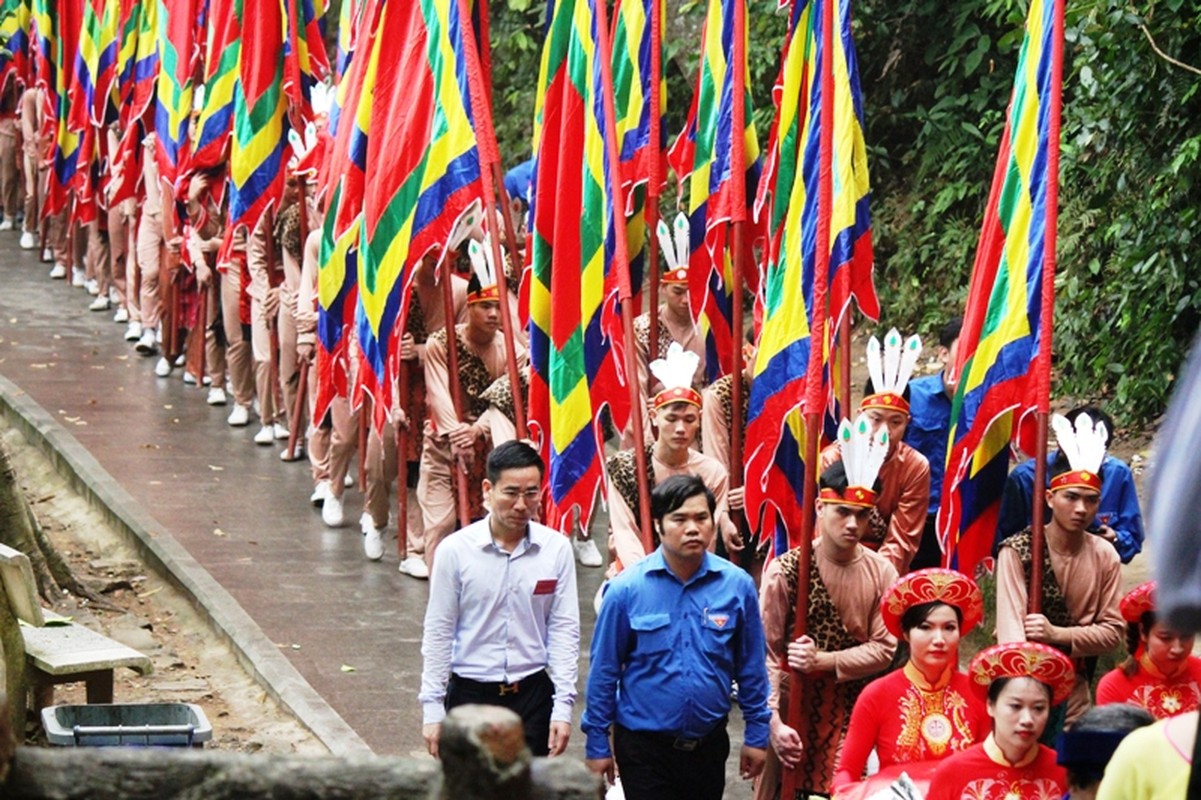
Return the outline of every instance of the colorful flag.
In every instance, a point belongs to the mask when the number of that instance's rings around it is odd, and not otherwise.
[[[1020,430],[1033,420],[1036,375],[1034,365],[1042,336],[1051,335],[1042,318],[1042,288],[1047,230],[1047,186],[1057,178],[1046,168],[1050,149],[1059,147],[1048,126],[1053,93],[1051,62],[1054,36],[1054,1],[1034,0],[1030,6],[1011,99],[975,261],[957,357],[960,380],[953,403],[948,459],[938,525],[945,560],[950,566],[970,574],[989,560],[1012,441],[1018,441],[1025,452],[1035,452],[1032,430]]]
[[[200,43],[195,40],[196,21],[201,11],[201,0],[159,0],[158,10],[160,67],[156,84],[155,125],[156,137],[156,161],[161,182],[173,187],[179,172],[181,158],[186,156],[189,139],[190,116],[193,104],[194,77],[200,53]]]
[[[363,389],[374,397],[376,409],[386,409],[391,399],[390,387],[397,373],[398,339],[412,267],[427,254],[437,252],[443,258],[453,231],[463,218],[481,215],[480,161],[469,94],[464,35],[471,29],[460,16],[457,0],[421,0],[415,3],[384,0],[368,72],[374,79],[367,161],[370,166],[364,191],[362,248],[360,254],[355,328],[362,357],[357,377]]]
[[[11,73],[22,84],[28,84],[30,79],[30,48],[31,16],[29,0],[3,0],[0,4],[0,37],[4,42],[8,54],[0,57],[0,88],[4,85]]]
[[[68,208],[81,151],[81,137],[70,125],[70,108],[76,77],[75,68],[83,22],[83,7],[75,0],[57,0],[52,28],[54,40],[54,88],[51,98],[55,111],[55,145],[48,183],[47,197],[43,211],[43,217],[52,216]]]
[[[817,233],[823,55],[819,33],[823,0],[795,4],[775,91],[777,110],[755,208],[768,234],[765,274],[760,296],[762,324],[748,411],[747,450],[747,509],[752,520],[768,514],[780,521],[789,536],[799,535],[803,477],[804,427],[802,416],[810,357]],[[833,387],[830,336],[853,294],[869,317],[878,314],[872,282],[867,173],[861,120],[862,106],[850,28],[850,0],[836,6],[837,35],[833,39],[832,199],[830,241],[831,317],[823,335],[823,384]],[[782,535],[775,544],[778,553],[787,543]],[[782,534],[778,526],[765,525],[763,529]],[[827,409],[834,403],[827,391]]]
[[[314,86],[330,76],[330,68],[324,46],[324,0],[286,0],[285,7],[287,30],[284,52],[284,91],[291,105],[307,120],[312,120],[311,95]]]
[[[196,133],[189,157],[189,172],[210,169],[226,162],[228,158],[233,117],[235,85],[238,80],[238,63],[241,41],[241,26],[235,11],[236,0],[209,0],[209,18],[211,22],[204,48],[204,97],[195,127]]]
[[[607,56],[600,46],[602,9],[596,0],[561,0],[548,4],[546,35],[536,96],[533,149],[535,157],[531,212],[532,230],[530,297],[530,424],[549,466],[548,524],[561,528],[575,506],[581,510],[581,525],[587,528],[603,478],[600,421],[602,406],[609,405],[617,429],[624,428],[630,412],[627,392],[618,361],[624,348],[617,299],[619,271],[627,268],[618,247],[618,226],[624,223],[614,190],[620,191],[614,126],[606,121],[603,70]]]
[[[733,64],[736,16],[746,19],[746,0],[709,0],[702,40],[701,57],[696,86],[686,125],[668,154],[668,160],[677,175],[683,196],[683,181],[688,180],[688,212],[690,224],[690,298],[693,317],[706,333],[706,349],[720,356],[705,363],[711,380],[729,371],[732,366],[732,341],[736,337],[731,330],[734,288],[728,281],[725,225],[734,219],[750,220],[748,198],[753,198],[761,170],[758,142],[749,87],[749,68],[744,54],[741,65]],[[736,136],[734,129],[735,81],[741,82],[743,130],[741,144],[745,171],[743,176],[733,176]],[[745,21],[742,25],[742,53],[746,54],[747,32]]]

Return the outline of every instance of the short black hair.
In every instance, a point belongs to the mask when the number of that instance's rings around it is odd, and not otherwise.
[[[872,380],[869,376],[865,383],[864,390],[864,398],[877,393]],[[908,381],[901,395],[901,397],[907,402],[909,402],[911,393]]]
[[[1104,424],[1106,432],[1106,438],[1105,443],[1107,448],[1112,438],[1114,427],[1114,423],[1111,417],[1103,410],[1095,405],[1086,404],[1077,407],[1067,412],[1064,416],[1074,427],[1076,419],[1082,414],[1087,414],[1095,424],[1099,421]]]
[[[819,489],[831,489],[840,493],[845,492],[849,485],[844,465],[840,458],[821,473],[819,480]],[[879,494],[882,488],[882,482],[878,475],[871,489]]]
[[[954,611],[958,623],[962,626],[963,616],[960,607],[938,601],[929,602],[913,605],[902,614],[900,622],[902,632],[907,633],[913,628],[926,621],[932,612],[943,605]]]
[[[954,342],[959,338],[963,323],[963,316],[955,316],[946,322],[940,330],[938,338],[940,346],[949,349]]]
[[[697,496],[704,495],[711,515],[715,512],[716,498],[700,477],[693,475],[673,475],[657,485],[651,490],[651,516],[654,521],[661,524],[666,515],[678,509],[688,500]]]
[[[1044,689],[1047,695],[1048,702],[1053,704],[1053,691],[1051,686],[1036,679],[1031,676],[1013,676],[1009,677],[1000,677],[995,679],[990,683],[987,694],[988,702],[995,705],[998,700],[1001,693],[1010,681],[1020,678],[1028,678],[1036,683]]]
[[[499,481],[502,473],[509,470],[537,467],[540,475],[545,475],[545,464],[538,451],[527,443],[519,440],[511,440],[500,445],[493,449],[486,459],[486,478],[490,483],[495,484]]]
[[[1057,746],[1057,763],[1067,768],[1069,789],[1089,789],[1100,783],[1107,765],[1120,742],[1133,730],[1154,723],[1154,717],[1144,708],[1128,703],[1116,703],[1091,708],[1076,720],[1071,727],[1062,734]]]

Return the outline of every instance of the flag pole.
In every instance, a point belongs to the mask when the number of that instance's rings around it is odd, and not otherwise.
[[[287,441],[286,460],[291,462],[295,457],[295,448],[300,435],[300,423],[303,413],[307,390],[308,362],[301,360],[298,366],[298,378],[296,398],[290,411],[289,428],[289,436]],[[309,228],[305,177],[293,172],[298,188],[299,229],[301,246],[300,265],[302,271]]]
[[[511,257],[515,252],[515,242],[511,228],[512,219],[507,215],[507,203],[503,208],[498,201],[498,189],[504,182],[496,180],[500,170],[499,151],[494,132],[490,103],[479,51],[474,36],[464,34],[463,39],[470,98],[480,159],[480,175],[483,186],[485,217],[494,234],[489,237],[493,261],[497,268],[496,280],[500,299],[499,309],[506,348],[506,369],[510,385],[517,439],[528,439],[526,418],[514,348],[514,324],[510,310],[506,271],[495,223],[498,217],[505,220]],[[472,19],[466,0],[458,0],[459,16],[466,26]],[[487,8],[480,10],[485,22],[480,28],[486,29]]]
[[[405,419],[403,425],[398,418],[395,427],[397,466],[397,511],[398,555],[402,562],[407,556],[408,496],[408,462],[405,456],[407,437],[414,434],[406,427],[412,424],[412,420]],[[406,399],[411,397],[410,362],[401,360],[399,364],[399,397]]]
[[[818,473],[820,419],[824,406],[825,393],[822,386],[824,345],[827,333],[827,287],[830,253],[830,229],[832,202],[833,88],[833,50],[834,0],[823,0],[821,17],[820,84],[818,215],[816,231],[812,319],[804,410],[805,430],[805,472],[802,507],[802,533],[800,545],[793,639],[800,638],[808,633],[809,585],[815,524],[815,504]],[[786,722],[791,727],[798,729],[802,713],[802,693],[806,683],[804,674],[792,671]],[[782,797],[794,798],[797,778],[795,770],[785,768],[782,777]]]
[[[662,180],[661,123],[661,84],[662,62],[661,42],[662,34],[662,0],[652,0],[650,21],[651,35],[651,91],[649,99],[648,144],[652,155],[647,185],[644,213],[647,239],[648,306],[648,364],[659,357],[659,298],[660,286],[659,249],[657,228],[660,217],[659,193]],[[648,398],[654,379],[648,368],[646,391]]]
[[[1046,214],[1043,269],[1041,286],[1040,335],[1036,369],[1037,437],[1032,522],[1032,551],[1031,582],[1028,600],[1030,613],[1041,613],[1044,551],[1045,547],[1044,514],[1046,475],[1048,416],[1050,411],[1050,377],[1052,352],[1057,236],[1060,147],[1062,74],[1064,23],[1064,0],[1050,0],[1053,4],[1053,19],[1046,175]]]
[[[448,387],[452,402],[456,420],[463,421],[463,412],[459,378],[460,372],[457,344],[457,335],[449,254],[444,250],[441,257],[440,268],[445,321],[446,345],[446,352],[448,371]],[[457,493],[457,514],[461,528],[470,524],[470,517],[466,466],[461,456],[455,456],[455,474]]]
[[[641,537],[645,552],[649,554],[654,548],[651,532],[650,491],[646,479],[648,468],[643,421],[642,392],[639,386],[633,324],[633,296],[631,284],[624,213],[625,205],[618,173],[619,155],[615,139],[616,119],[611,61],[612,53],[605,5],[604,1],[596,3],[598,57],[601,66],[605,145],[610,166],[608,173],[612,201],[610,213],[621,218],[613,222],[615,237],[614,257],[625,342],[625,359],[631,406],[630,410],[639,493],[639,521]]]
[[[743,393],[742,374],[744,366],[742,349],[744,317],[743,308],[743,291],[745,267],[746,183],[745,119],[746,31],[746,6],[741,0],[735,3],[731,68],[732,72],[731,213],[732,284],[732,356],[730,443],[728,478],[730,490],[741,488],[743,484],[743,434],[742,425]],[[731,512],[734,524],[741,530],[741,512]]]

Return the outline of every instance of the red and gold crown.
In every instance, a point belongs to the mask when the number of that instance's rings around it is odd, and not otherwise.
[[[1096,472],[1088,470],[1072,470],[1056,476],[1050,481],[1050,490],[1054,492],[1070,488],[1083,488],[1090,489],[1100,492],[1102,487],[1100,477]]]
[[[665,357],[652,361],[649,365],[649,370],[664,387],[653,398],[653,410],[657,411],[664,406],[679,402],[689,403],[699,408],[703,405],[700,393],[693,389],[691,384],[700,360],[697,354],[684,348],[677,342],[672,341]]]
[[[660,282],[665,285],[670,284],[688,284],[690,257],[690,230],[688,217],[682,211],[676,217],[670,230],[665,220],[660,219],[656,231],[660,245],[660,249],[668,266],[665,272],[661,274]]]
[[[1093,490],[1100,493],[1102,484],[1099,472],[1105,456],[1108,437],[1108,431],[1103,421],[1094,422],[1087,413],[1080,413],[1073,423],[1063,416],[1057,414],[1052,417],[1051,423],[1060,450],[1072,469],[1053,478],[1049,485],[1052,492],[1072,488]]]
[[[1000,678],[1028,677],[1047,685],[1052,690],[1052,703],[1057,705],[1065,701],[1072,691],[1076,682],[1076,672],[1072,661],[1060,651],[1044,644],[1033,642],[1013,642],[991,646],[982,651],[973,658],[969,668],[969,678],[973,687],[982,697],[986,696],[992,682]]]
[[[680,402],[688,403],[702,408],[702,395],[691,387],[676,387],[658,392],[653,399],[653,410],[656,411],[665,406]]]
[[[900,333],[894,327],[886,334],[883,347],[875,335],[869,340],[866,353],[866,359],[874,393],[862,398],[860,410],[878,409],[910,413],[910,407],[903,395],[921,352],[921,340],[916,334],[903,341]]]
[[[838,444],[847,480],[847,488],[840,492],[832,488],[822,488],[819,494],[820,499],[828,503],[864,508],[874,508],[879,496],[871,487],[875,486],[881,468],[888,452],[888,433],[885,426],[881,426],[879,431],[873,432],[867,416],[861,413],[853,424],[845,419],[840,423],[838,431]]]
[[[482,242],[472,239],[468,245],[468,253],[472,266],[472,274],[469,280],[467,300],[468,305],[487,302],[499,302],[500,296],[492,247],[491,235],[486,233]]]
[[[1157,585],[1157,581],[1148,581],[1138,586],[1125,595],[1120,602],[1120,613],[1128,623],[1139,624],[1144,613],[1156,611],[1155,599]]]
[[[981,591],[975,581],[958,571],[942,568],[927,568],[910,573],[901,578],[888,589],[881,602],[881,613],[886,627],[894,636],[901,637],[902,633],[901,618],[910,608],[927,603],[940,603],[958,608],[962,617],[960,628],[961,635],[966,635],[980,622],[984,615],[983,598]]]
[[[660,283],[664,285],[677,284],[687,284],[689,274],[687,266],[670,269],[660,276]]]
[[[862,411],[877,409],[900,411],[908,415],[910,411],[910,405],[901,395],[889,392],[880,392],[865,396],[861,402],[860,407]]]

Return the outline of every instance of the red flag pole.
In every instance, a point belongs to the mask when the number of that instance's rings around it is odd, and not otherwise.
[[[302,361],[298,366],[298,381],[296,398],[289,418],[289,434],[285,460],[292,461],[295,456],[295,448],[300,435],[301,423],[307,391],[307,378],[309,366],[308,361]],[[306,189],[306,180],[304,176],[293,173],[298,185],[299,225],[301,248],[300,258],[302,270],[309,229]]]
[[[1048,420],[1050,409],[1050,379],[1053,338],[1054,282],[1057,263],[1057,229],[1059,182],[1062,70],[1064,26],[1064,0],[1050,0],[1053,4],[1053,22],[1048,120],[1046,211],[1043,272],[1042,276],[1039,345],[1035,372],[1037,437],[1032,518],[1032,562],[1028,609],[1030,613],[1041,613],[1044,550],[1045,546],[1044,521]]]
[[[444,250],[440,266],[443,301],[444,307],[448,373],[448,387],[452,401],[456,420],[463,421],[463,413],[459,377],[459,365],[453,296],[451,269],[448,255]],[[462,457],[455,457],[455,474],[457,493],[457,510],[460,526],[465,528],[470,522],[467,473]]]
[[[662,180],[661,123],[661,96],[660,91],[662,76],[662,5],[661,0],[653,0],[651,4],[651,81],[652,89],[649,100],[648,140],[652,157],[648,178],[644,214],[648,239],[647,246],[647,270],[649,278],[648,295],[648,363],[659,356],[659,326],[658,322],[660,281],[659,252],[657,229],[660,217],[659,193]],[[648,396],[654,379],[648,368],[646,391]]]
[[[744,366],[742,349],[743,335],[743,294],[746,248],[745,238],[746,208],[745,96],[746,52],[746,7],[742,1],[735,3],[734,17],[733,56],[729,68],[733,70],[732,81],[731,217],[732,231],[731,241],[732,255],[732,361],[729,484],[730,490],[743,486],[743,438],[742,421],[743,395],[742,374]],[[731,513],[735,518],[742,515]]]
[[[841,409],[841,414],[845,417],[851,418],[852,374],[851,327],[851,319],[853,312],[852,304],[848,303],[841,316],[838,335],[840,356],[839,369],[839,402]]]
[[[408,436],[413,435],[398,419],[395,426],[397,463],[397,510],[398,556],[403,561],[407,555],[408,497],[407,499],[408,464],[405,454]],[[399,370],[399,397],[408,399],[411,393],[410,380],[410,361],[400,361]],[[412,424],[412,420],[405,420],[406,424]]]
[[[806,433],[805,442],[805,471],[802,510],[802,532],[798,565],[797,593],[793,633],[794,639],[807,634],[808,592],[815,524],[815,503],[818,473],[820,419],[824,405],[825,393],[822,386],[823,354],[827,323],[827,287],[830,251],[830,229],[832,202],[833,88],[833,52],[834,0],[822,2],[820,64],[821,93],[819,139],[818,217],[816,231],[812,319],[804,412]],[[799,727],[802,711],[802,690],[805,685],[804,674],[793,671],[786,720],[793,729]],[[792,798],[795,794],[797,776],[794,770],[783,769],[782,797]]]
[[[615,138],[616,120],[611,62],[612,54],[605,3],[599,1],[596,5],[597,21],[597,44],[602,76],[603,111],[606,134],[605,146],[611,167],[609,174],[611,197],[610,213],[622,216],[619,221],[614,222],[615,240],[614,255],[623,325],[627,382],[630,394],[632,431],[635,443],[634,450],[639,487],[639,522],[642,541],[645,551],[649,554],[654,548],[651,532],[650,493],[646,478],[648,466],[645,447],[644,418],[641,387],[639,386],[633,324],[633,294],[631,285],[624,214],[625,205],[621,182],[617,173],[619,155]]]
[[[489,96],[479,52],[473,35],[464,35],[463,39],[471,104],[473,113],[480,159],[480,175],[483,186],[485,213],[489,228],[495,229],[495,219],[507,213],[507,202],[503,211],[498,200],[498,185],[503,187],[503,180],[497,179],[500,169],[500,157],[494,131]],[[497,267],[497,286],[500,299],[499,308],[506,349],[506,368],[510,384],[517,439],[528,439],[526,418],[514,348],[514,322],[511,318],[506,272],[500,248],[499,238],[494,230],[490,240],[493,262]],[[472,19],[466,0],[458,0],[459,16],[468,25]],[[511,219],[505,215],[510,254],[516,254],[515,242],[511,230]],[[486,32],[487,8],[481,8],[481,34]],[[485,40],[482,44],[487,48],[490,44]]]

